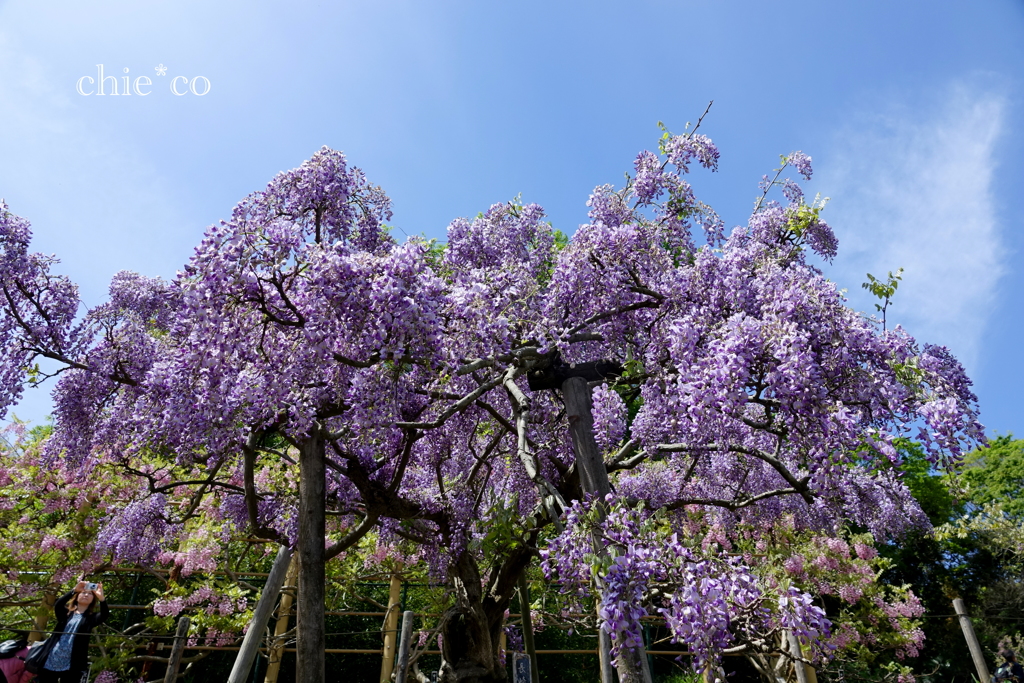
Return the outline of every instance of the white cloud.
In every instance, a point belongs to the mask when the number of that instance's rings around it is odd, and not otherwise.
[[[825,213],[840,239],[839,255],[829,275],[850,290],[851,303],[863,310],[874,310],[869,295],[859,287],[869,272],[880,278],[902,266],[906,272],[888,316],[889,324],[900,323],[919,340],[949,346],[969,369],[976,368],[983,334],[1005,262],[993,191],[998,141],[1004,128],[1005,97],[994,91],[959,84],[949,87],[937,105],[910,107],[910,103],[890,100],[879,113],[861,115],[842,129],[831,152],[818,163],[818,187],[833,197]]]

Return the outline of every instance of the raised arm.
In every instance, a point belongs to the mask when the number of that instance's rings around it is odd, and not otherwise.
[[[93,626],[104,623],[109,617],[110,610],[105,599],[105,594],[103,588],[103,584],[99,583],[94,591],[95,599],[99,601],[99,611]]]
[[[54,604],[54,612],[58,622],[67,618],[68,614],[67,604],[71,599],[77,587],[76,588],[59,597]]]

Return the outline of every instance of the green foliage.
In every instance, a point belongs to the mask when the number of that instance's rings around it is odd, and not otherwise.
[[[557,229],[553,229],[554,247],[556,253],[560,252],[568,246],[569,242],[569,236]]]
[[[886,306],[894,295],[897,290],[903,274],[903,268],[899,268],[895,273],[889,270],[888,278],[884,281],[878,279],[870,273],[867,273],[868,282],[863,283],[862,287],[884,302],[883,304],[875,304],[876,308],[879,312],[884,312]]]
[[[425,248],[425,261],[435,273],[444,278],[450,277],[451,273],[449,269],[444,266],[444,255],[447,248],[447,243],[434,238],[428,239],[424,237],[420,238],[417,238]]]
[[[796,207],[787,210],[787,228],[795,237],[799,238],[803,237],[807,230],[821,221],[820,214],[826,203],[823,199],[822,201],[816,201],[810,205],[802,202]]]
[[[904,480],[936,528],[935,533],[916,533],[881,548],[892,564],[881,580],[894,584],[910,583],[927,611],[923,626],[927,639],[920,657],[912,664],[919,677],[935,683],[970,680],[974,669],[957,619],[946,616],[952,612],[952,598],[963,598],[969,614],[984,617],[973,621],[982,645],[991,651],[1005,635],[1019,632],[1021,611],[1024,607],[1024,588],[1021,559],[1024,554],[1024,534],[1021,530],[1020,501],[1024,470],[1023,443],[1008,436],[995,439],[989,448],[979,449],[967,455],[961,477],[932,469],[919,445],[905,440],[899,446],[904,463]],[[1009,515],[1001,505],[1007,504],[1016,512]]]
[[[998,437],[991,441],[988,448],[980,448],[973,451],[965,457],[964,470],[964,479],[970,491],[971,504],[979,507],[991,504],[998,504],[1004,513],[1018,519],[1024,519],[1024,440],[1014,440],[1011,434]]]
[[[897,289],[902,278],[903,269],[899,268],[894,274],[891,270],[888,274],[888,278],[884,281],[878,279],[869,273],[867,274],[868,282],[863,283],[862,287],[867,290],[884,302],[880,304],[875,304],[876,310],[882,314],[883,327],[885,326],[887,309]]]
[[[923,448],[918,444],[909,440],[903,439],[898,442],[898,448],[903,459],[903,480],[933,525],[942,525],[964,512],[965,503],[955,495],[956,483],[948,473],[936,473],[928,461]]]

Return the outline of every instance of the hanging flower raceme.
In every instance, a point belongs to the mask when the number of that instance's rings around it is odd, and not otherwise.
[[[612,653],[618,658],[622,647],[643,647],[641,618],[653,613],[663,616],[675,642],[683,643],[692,654],[694,671],[702,671],[732,645],[768,641],[780,628],[791,630],[815,651],[827,652],[830,621],[807,593],[759,577],[739,557],[724,556],[681,535],[662,515],[644,511],[643,505],[631,508],[610,494],[604,506],[576,501],[566,514],[566,529],[542,554],[542,567],[549,578],[561,581],[565,590],[576,590],[582,595],[599,594],[598,614],[601,628],[611,634],[616,645]]]

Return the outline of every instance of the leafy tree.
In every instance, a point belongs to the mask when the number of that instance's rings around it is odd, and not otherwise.
[[[976,628],[980,637],[992,649],[997,649],[997,644],[1001,639],[1021,633],[1021,610],[1024,606],[1024,495],[1024,442],[1008,435],[995,438],[988,447],[976,449],[965,456],[964,479],[967,487],[962,512],[937,529],[937,537],[945,548],[973,547],[978,557],[971,564],[983,562],[989,576],[971,585],[976,591],[970,604],[971,610],[983,618]]]
[[[913,531],[898,542],[880,545],[880,550],[893,564],[882,576],[882,581],[895,585],[910,584],[928,613],[921,626],[927,639],[913,665],[918,674],[932,681],[969,681],[975,673],[958,620],[952,617],[952,599],[958,597],[965,601],[969,613],[982,618],[974,620],[976,630],[985,645],[993,649],[1001,636],[1016,629],[1014,605],[1019,605],[1020,570],[1012,544],[1020,537],[1019,524],[992,504],[993,492],[984,488],[985,482],[992,481],[1002,487],[1002,478],[993,476],[988,469],[1003,470],[1003,454],[1014,454],[1014,444],[1010,438],[1001,437],[992,441],[992,448],[984,448],[965,454],[964,476],[953,479],[932,467],[921,448],[910,441],[900,442],[899,447],[905,481],[936,529]]]
[[[152,456],[130,468],[110,457],[93,457],[86,468],[63,461],[48,461],[41,455],[50,427],[32,428],[16,421],[7,427],[0,451],[0,535],[0,594],[6,604],[0,622],[6,630],[31,631],[37,618],[52,619],[52,609],[42,599],[44,595],[56,596],[80,577],[104,581],[109,601],[122,602],[129,594],[152,606],[156,615],[142,623],[133,611],[122,620],[120,614],[97,631],[102,653],[94,665],[127,674],[143,662],[135,646],[156,635],[173,633],[176,618],[184,608],[192,612],[190,636],[206,643],[234,644],[251,618],[250,602],[261,590],[236,577],[237,571],[263,569],[265,545],[226,530],[216,496],[197,495],[200,486],[167,486],[179,473],[173,464]],[[109,534],[126,512],[148,504],[154,495],[165,497],[165,513],[132,535]],[[111,569],[144,571],[154,564],[170,568],[169,576],[151,573],[146,584],[160,584],[151,594],[148,587],[140,594],[106,572]]]
[[[1024,440],[1014,440],[1012,435],[1003,435],[991,440],[987,447],[974,450],[965,455],[963,475],[965,485],[969,488],[969,499],[974,508],[996,505],[1007,515],[1019,519],[1024,519]]]

